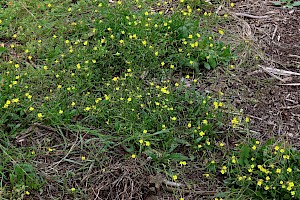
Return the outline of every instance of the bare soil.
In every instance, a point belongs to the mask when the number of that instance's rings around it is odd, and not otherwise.
[[[279,136],[290,141],[296,146],[300,147],[300,78],[299,74],[286,76],[280,73],[276,73],[276,69],[285,70],[291,72],[300,72],[300,10],[296,8],[292,9],[288,9],[273,6],[270,1],[246,0],[236,2],[234,7],[229,10],[234,14],[235,12],[239,19],[236,23],[245,23],[248,28],[248,37],[253,43],[253,47],[256,48],[259,59],[258,63],[252,67],[240,69],[233,73],[239,81],[237,81],[228,87],[229,93],[237,95],[233,102],[237,107],[243,109],[244,113],[249,115],[253,120],[251,128],[262,137]],[[247,14],[251,16],[243,15]],[[268,70],[265,70],[267,66]]]

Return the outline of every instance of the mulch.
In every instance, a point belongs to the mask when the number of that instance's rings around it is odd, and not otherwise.
[[[289,141],[296,146],[300,148],[300,76],[296,74],[287,76],[282,73],[276,73],[278,69],[298,73],[300,72],[300,8],[287,9],[282,7],[274,7],[270,1],[252,0],[236,1],[234,7],[230,8],[230,12],[235,13],[237,17],[241,20],[236,23],[245,23],[248,27],[248,37],[253,41],[253,47],[257,49],[257,54],[261,54],[259,62],[256,66],[246,69],[240,70],[237,76],[241,81],[235,84],[236,89],[242,97],[234,100],[235,105],[240,108],[253,119],[251,128],[263,137],[278,136]],[[271,71],[265,69],[271,69]]]

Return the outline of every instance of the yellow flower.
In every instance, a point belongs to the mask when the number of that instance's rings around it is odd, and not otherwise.
[[[180,161],[181,162],[178,164],[183,165],[185,166],[187,164],[186,161]]]
[[[208,122],[205,118],[203,121],[202,119],[202,123],[206,125],[208,124]]]
[[[29,191],[25,191],[26,196],[27,195],[30,195],[30,192]]]
[[[258,186],[261,186],[263,182],[262,178],[261,180],[260,178],[257,183]]]
[[[279,150],[279,146],[275,146],[274,148],[277,152]]]
[[[221,29],[219,29],[219,34],[222,35],[224,34],[224,31]]]
[[[38,118],[42,118],[43,117],[42,113],[39,113],[37,114]]]
[[[239,123],[238,119],[235,117],[231,120],[232,126],[234,129]]]
[[[176,121],[177,118],[176,117],[172,117],[171,119],[172,121]]]
[[[287,170],[288,173],[292,172],[292,170],[293,169],[289,168]]]
[[[256,150],[257,147],[254,145],[252,147],[253,150]]]
[[[132,153],[131,158],[135,159],[137,157],[135,156],[137,155],[133,154]]]
[[[173,175],[172,178],[175,182],[178,178],[177,175]]]
[[[75,188],[71,188],[71,191],[74,192],[77,190]]]
[[[291,191],[291,195],[294,196],[295,196],[295,191]]]
[[[276,168],[276,173],[280,174],[281,173],[281,169],[279,167],[277,170]]]
[[[215,109],[217,109],[219,107],[219,103],[217,102],[213,102],[214,108]]]
[[[20,99],[16,98],[11,100],[13,101],[11,102],[16,103],[20,101],[18,100]]]
[[[246,117],[245,120],[246,123],[249,123],[250,122],[250,118],[248,117]]]
[[[282,149],[280,151],[281,153],[285,153],[283,152],[286,150]]]
[[[269,190],[269,186],[265,186],[264,190],[265,188],[265,190]]]
[[[81,159],[83,161],[87,158],[84,156],[82,156]]]
[[[150,142],[149,141],[145,141],[145,145],[148,146],[150,146]]]
[[[34,110],[34,107],[30,107],[29,110],[32,111]]]
[[[289,155],[283,155],[283,158],[288,160],[290,157]]]
[[[294,187],[294,183],[292,182],[288,182],[288,186],[290,187]]]

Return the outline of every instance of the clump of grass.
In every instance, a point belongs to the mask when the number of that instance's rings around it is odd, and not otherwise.
[[[299,151],[284,143],[278,143],[271,139],[262,143],[258,140],[251,140],[248,142],[238,144],[228,156],[225,170],[221,169],[221,173],[227,176],[225,183],[230,189],[229,195],[233,198],[239,198],[243,196],[247,197],[260,198],[270,197],[275,198],[280,197],[284,199],[298,199],[300,194],[299,188],[300,184],[299,179],[300,175],[299,170]]]
[[[237,127],[244,128],[239,118],[226,114],[227,105],[223,98],[222,92],[210,93],[199,91],[198,81],[202,78],[201,73],[219,67],[227,67],[234,58],[230,46],[220,41],[225,30],[212,31],[213,27],[224,20],[228,16],[218,16],[206,9],[208,5],[201,1],[186,0],[177,2],[167,1],[117,1],[113,3],[106,1],[95,1],[60,2],[52,1],[46,2],[26,1],[12,2],[3,7],[3,18],[0,23],[5,43],[0,50],[0,54],[5,58],[0,73],[1,138],[11,141],[24,129],[35,123],[72,129],[79,127],[96,130],[111,136],[107,141],[109,151],[120,145],[125,150],[127,159],[142,159],[146,157],[150,159],[152,169],[166,173],[174,182],[181,178],[175,166],[186,166],[191,161],[201,163],[204,157],[220,154],[225,155],[229,146],[224,139],[225,135]],[[24,186],[22,190],[38,189],[43,182],[29,182],[26,177],[32,177],[35,172],[30,165],[20,163],[34,159],[34,155],[27,155],[26,159],[8,159],[0,169],[0,173],[4,174],[4,168],[9,168],[10,180],[3,176],[3,185],[13,188],[16,184]],[[223,160],[214,161],[214,158],[209,157],[210,163],[205,163],[207,172],[217,174],[220,167],[222,175],[227,173],[229,167],[222,166]],[[9,152],[10,157],[17,157],[13,152]],[[52,152],[53,148],[48,146],[48,151]],[[17,165],[10,165],[13,161]],[[73,195],[77,193],[71,189]]]

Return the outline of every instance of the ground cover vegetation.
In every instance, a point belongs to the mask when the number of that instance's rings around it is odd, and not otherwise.
[[[276,138],[264,141],[253,138],[249,129],[251,118],[236,112],[223,96],[222,90],[214,93],[199,90],[199,80],[205,76],[208,71],[220,68],[227,70],[233,69],[244,43],[234,48],[221,39],[227,31],[220,28],[220,24],[229,23],[230,17],[226,14],[218,15],[210,10],[220,2],[209,3],[198,0],[160,1],[99,1],[22,1],[1,2],[0,29],[1,33],[0,104],[1,108],[0,127],[0,196],[5,199],[30,198],[37,194],[43,194],[43,189],[55,179],[65,195],[71,198],[90,198],[85,189],[70,181],[76,174],[87,173],[95,165],[102,169],[108,162],[108,152],[113,155],[120,148],[122,154],[114,157],[135,162],[143,162],[150,174],[162,173],[170,182],[179,183],[186,180],[185,172],[197,165],[201,168],[202,174],[196,178],[208,182],[220,181],[223,187],[212,194],[210,198],[221,199],[235,199],[244,197],[260,199],[279,198],[283,199],[300,198],[299,172],[300,152],[283,142],[277,142]],[[68,173],[59,177],[46,177],[40,166],[41,158],[46,155],[53,168],[62,164],[70,166]],[[186,192],[174,189],[174,198],[185,199]],[[41,139],[34,141],[34,130],[40,134]],[[50,133],[58,132],[62,139],[58,140]],[[74,145],[68,142],[68,137],[76,138]],[[229,2],[221,2],[228,6],[235,6]],[[80,149],[74,150],[78,140]],[[133,198],[146,198],[142,194]],[[39,133],[43,130],[48,130],[48,134]],[[192,194],[194,188],[188,188]],[[75,169],[73,165],[81,166]],[[87,135],[88,140],[82,139]],[[59,194],[50,194],[54,197]]]

